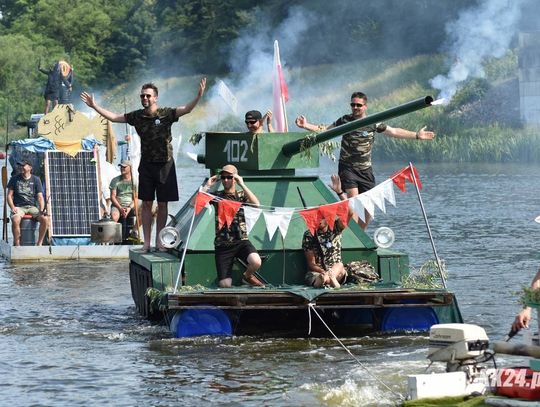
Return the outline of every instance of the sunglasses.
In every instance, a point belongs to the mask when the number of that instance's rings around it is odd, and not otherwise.
[[[230,180],[234,178],[233,176],[227,176],[223,175],[219,178],[221,178],[221,180]]]
[[[140,98],[143,99],[148,98],[148,99],[152,97],[154,95],[148,94],[140,94]]]
[[[355,107],[362,108],[364,105],[365,107],[365,104],[355,103],[350,103],[350,106],[353,108],[357,108]]]
[[[246,120],[245,123],[248,124],[253,124],[257,123],[257,120]]]

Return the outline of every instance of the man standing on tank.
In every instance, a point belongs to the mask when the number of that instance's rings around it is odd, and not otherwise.
[[[431,131],[427,131],[425,126],[416,132],[400,128],[391,127],[382,122],[370,125],[344,134],[342,138],[338,171],[342,186],[349,198],[353,197],[369,190],[375,186],[375,180],[372,169],[371,154],[376,133],[382,133],[394,138],[424,140],[432,140],[436,135]],[[300,115],[296,118],[295,122],[298,127],[317,132],[324,131],[367,116],[367,95],[361,92],[354,92],[351,96],[350,104],[351,114],[344,115],[329,125],[317,125],[309,123],[305,116]],[[365,215],[365,222],[358,218],[359,225],[365,230],[368,225],[370,217],[366,210]]]
[[[142,220],[144,240],[143,252],[150,251],[151,234],[153,217],[152,212],[153,201],[157,198],[158,204],[156,224],[156,248],[160,251],[166,251],[159,240],[159,233],[166,223],[168,212],[168,202],[179,200],[175,166],[173,155],[171,126],[182,116],[191,112],[204,94],[206,83],[206,77],[200,81],[197,96],[186,105],[173,108],[167,107],[158,107],[158,87],[152,83],[147,83],[142,86],[140,94],[142,109],[123,114],[113,113],[97,105],[92,95],[84,91],[81,95],[81,99],[90,107],[98,113],[112,122],[127,123],[134,126],[141,139],[141,159],[139,167],[139,197],[142,201]]]

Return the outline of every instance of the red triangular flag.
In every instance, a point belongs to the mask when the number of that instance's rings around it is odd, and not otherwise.
[[[336,214],[339,219],[341,219],[341,221],[345,229],[347,227],[349,220],[349,204],[348,200],[344,200],[334,205],[337,207]]]
[[[328,205],[323,205],[319,207],[320,212],[322,216],[326,221],[327,222],[330,229],[331,230],[335,229],[334,228],[335,220],[338,207],[336,204],[326,204]]]
[[[416,177],[417,184],[419,189],[422,189],[422,185],[417,171],[415,167],[411,163],[411,165],[393,174],[391,177],[392,180],[395,184],[402,192],[406,191],[405,185],[405,181],[410,181],[408,182],[414,183],[413,174],[413,170],[415,179]]]
[[[241,202],[228,200],[222,200],[218,202],[218,224],[220,229],[225,225],[230,226],[237,212],[242,204]]]
[[[194,208],[195,208],[195,215],[198,215],[201,211],[213,198],[213,196],[205,193],[203,192],[198,192],[196,196]]]
[[[303,218],[308,228],[313,236],[315,236],[315,232],[320,223],[322,216],[319,211],[319,208],[314,208],[310,209],[306,209],[299,212]]]
[[[422,184],[420,179],[419,176],[417,169],[411,164],[412,169],[419,189],[422,189]]]

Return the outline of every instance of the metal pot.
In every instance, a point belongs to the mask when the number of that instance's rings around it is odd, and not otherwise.
[[[91,223],[91,241],[95,243],[122,243],[122,224],[115,222],[109,218],[104,217],[97,222]]]

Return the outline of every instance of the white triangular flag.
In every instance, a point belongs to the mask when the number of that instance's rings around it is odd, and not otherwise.
[[[396,202],[394,190],[394,182],[390,179],[388,179],[380,184],[384,194],[384,198],[389,202],[395,207],[396,206]]]
[[[349,207],[364,223],[365,221],[365,210],[360,198],[360,195],[356,195],[356,196],[349,199]]]
[[[384,191],[381,187],[382,183],[367,191],[365,192],[370,198],[373,203],[384,213],[386,213],[384,197]]]
[[[244,206],[243,208],[246,225],[247,233],[249,234],[260,216],[260,215],[262,211],[260,208],[257,208],[249,206]]]
[[[294,212],[294,208],[275,208],[275,212],[264,211],[263,213],[267,227],[267,229],[270,239],[272,239],[278,227],[283,238],[286,236],[291,219]]]
[[[359,195],[358,195],[362,204],[371,217],[372,218],[374,218],[374,212],[375,212],[374,208],[374,204],[370,197],[367,193],[363,193]]]
[[[218,95],[222,97],[222,98],[235,114],[237,113],[237,99],[227,86],[222,80],[218,80],[218,89],[217,91]]]

